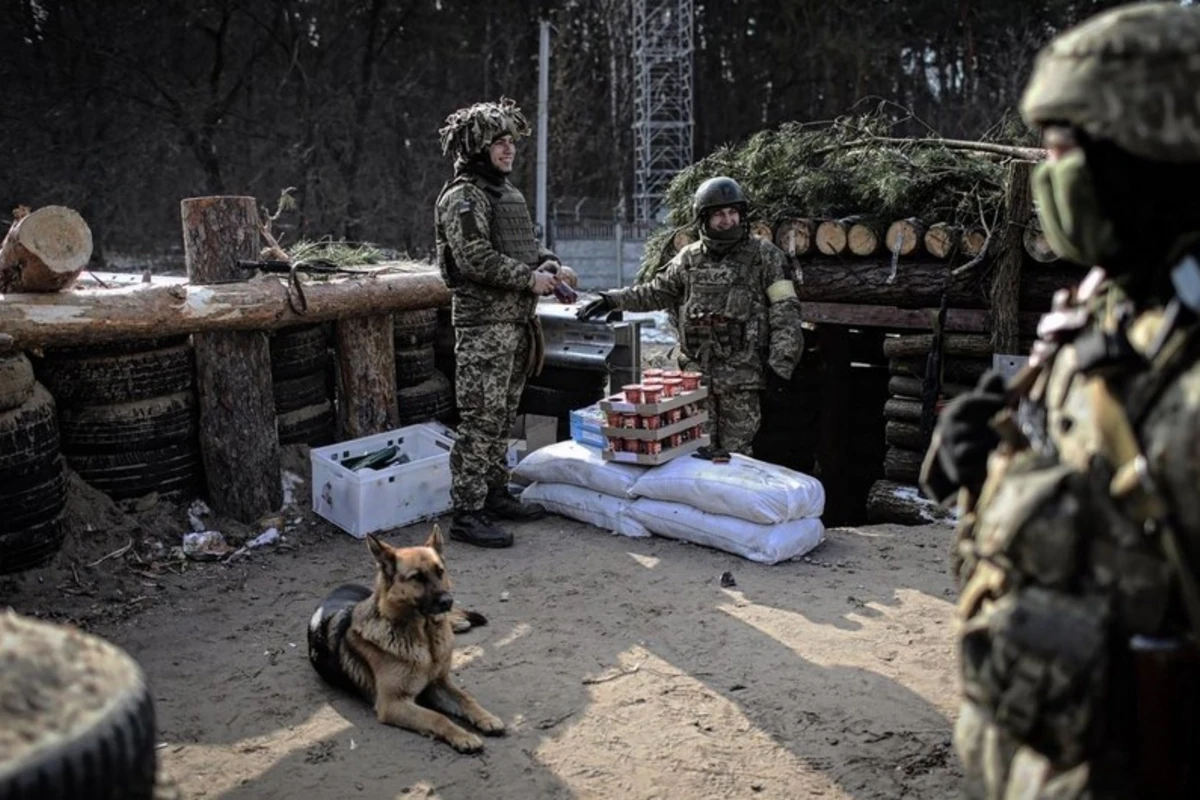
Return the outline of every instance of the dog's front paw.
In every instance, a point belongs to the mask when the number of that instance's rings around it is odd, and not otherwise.
[[[504,721],[489,712],[483,711],[479,718],[473,721],[475,725],[484,735],[491,736],[503,736],[506,732],[506,727]]]
[[[461,753],[470,754],[481,752],[484,748],[483,740],[478,736],[472,733],[465,731],[460,731],[451,736],[448,743],[456,750]]]

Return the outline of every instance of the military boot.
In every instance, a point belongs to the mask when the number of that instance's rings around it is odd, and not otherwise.
[[[485,504],[485,510],[501,519],[512,521],[531,521],[543,518],[546,514],[545,508],[538,504],[524,504],[512,496],[505,487],[489,489]]]
[[[454,512],[450,528],[450,539],[482,547],[493,548],[510,547],[513,543],[513,537],[511,533],[495,524],[486,511]]]
[[[704,460],[708,460],[714,463],[728,463],[731,459],[731,455],[722,447],[702,446],[692,453],[692,457]]]

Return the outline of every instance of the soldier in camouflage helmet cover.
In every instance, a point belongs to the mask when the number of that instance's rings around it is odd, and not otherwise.
[[[702,371],[710,389],[709,414],[710,446],[699,451],[698,457],[726,461],[731,453],[752,454],[752,442],[761,422],[760,391],[781,389],[790,379],[803,350],[800,308],[795,289],[785,270],[785,255],[772,244],[749,236],[746,221],[747,201],[738,184],[728,177],[715,177],[704,182],[695,193],[693,205],[701,240],[682,249],[656,277],[646,284],[602,293],[578,312],[581,318],[601,316],[616,308],[637,311],[669,309],[676,314],[680,336],[681,366]]]
[[[556,277],[541,268],[558,259],[538,243],[523,195],[508,180],[516,153],[516,140],[531,133],[526,120],[514,102],[506,98],[497,103],[480,103],[451,113],[440,132],[443,153],[454,158],[454,176],[441,191],[435,208],[437,259],[444,279],[452,291],[452,318],[455,329],[456,401],[460,417],[457,439],[450,454],[454,515],[450,529],[451,538],[482,546],[501,547],[512,545],[512,534],[495,523],[495,519],[524,520],[540,518],[545,510],[535,505],[522,505],[508,494],[507,443],[527,377],[541,370],[542,335],[535,316],[538,298],[554,290]]]
[[[961,514],[955,553],[960,585],[960,663],[964,697],[954,736],[971,798],[1185,798],[1200,793],[1200,506],[1200,209],[1200,8],[1147,2],[1105,12],[1056,38],[1040,55],[1021,104],[1025,119],[1041,130],[1049,156],[1034,171],[1033,193],[1048,239],[1060,256],[1094,268],[1077,288],[1060,292],[1042,321],[1028,367],[1008,382],[993,374],[944,409],[920,477],[927,493],[940,500],[957,498]]]

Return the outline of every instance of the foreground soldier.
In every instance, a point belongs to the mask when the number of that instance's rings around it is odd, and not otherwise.
[[[718,176],[704,182],[694,195],[693,208],[701,240],[682,249],[656,277],[646,284],[602,293],[578,312],[581,319],[603,316],[614,309],[637,311],[669,309],[677,314],[683,368],[700,368],[710,387],[710,448],[702,448],[697,456],[725,461],[731,452],[752,455],[752,442],[761,422],[760,391],[767,385],[787,384],[802,353],[803,340],[799,305],[793,284],[785,274],[783,253],[772,244],[749,236],[746,221],[747,201],[736,181]]]
[[[1034,172],[1034,195],[1047,237],[1058,254],[1084,265],[1100,264],[1075,291],[1056,297],[1054,310],[1043,319],[1029,367],[1008,385],[993,375],[945,409],[921,475],[926,491],[941,500],[958,491],[963,510],[957,551],[961,593],[961,666],[965,697],[954,737],[973,798],[1196,797],[1200,787],[1200,637],[1200,336],[1200,207],[1195,194],[1200,181],[1200,10],[1156,2],[1125,7],[1100,15],[1053,41],[1039,58],[1021,106],[1024,117],[1042,130],[1050,158]]]
[[[511,520],[537,519],[545,513],[539,505],[522,505],[508,494],[507,443],[527,376],[541,370],[542,341],[535,314],[539,296],[552,292],[557,279],[538,267],[558,259],[538,244],[523,195],[506,179],[513,167],[516,139],[531,132],[518,106],[505,98],[499,103],[481,103],[452,113],[440,131],[443,153],[455,157],[455,176],[443,189],[436,203],[436,239],[439,268],[453,293],[452,318],[455,329],[456,401],[460,417],[458,436],[450,455],[454,515],[450,530],[451,538],[484,547],[510,547],[513,535],[494,523],[493,517]]]

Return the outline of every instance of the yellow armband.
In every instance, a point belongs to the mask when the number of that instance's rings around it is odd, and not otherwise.
[[[791,280],[783,279],[775,282],[768,286],[766,293],[771,305],[788,299],[793,299],[797,297],[793,282]]]

